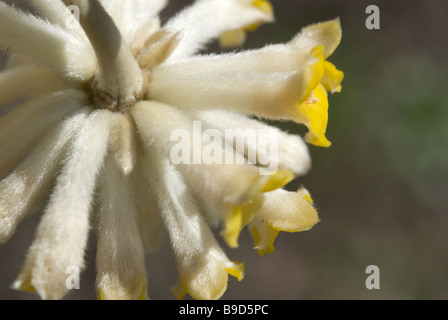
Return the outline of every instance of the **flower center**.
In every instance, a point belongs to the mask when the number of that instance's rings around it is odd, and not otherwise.
[[[179,33],[160,29],[149,36],[141,48],[132,55],[130,50],[126,47],[122,46],[117,54],[117,59],[111,59],[109,54],[101,56],[97,54],[99,64],[99,68],[95,76],[90,83],[90,89],[95,107],[110,110],[114,112],[123,112],[130,108],[137,102],[146,99],[145,85],[149,78],[150,70],[165,61],[176,48],[179,43],[181,38]],[[98,54],[103,50],[96,50]],[[101,58],[108,62],[100,61]]]
[[[81,1],[77,4],[80,6],[80,23],[90,42],[97,58],[98,68],[93,79],[89,85],[92,98],[95,106],[100,109],[107,109],[116,112],[125,110],[134,104],[140,98],[143,91],[144,78],[141,70],[137,62],[133,56],[126,42],[122,37],[120,31],[111,17],[98,1]]]
[[[96,76],[94,77],[89,84],[90,88],[89,89],[94,106],[99,109],[106,109],[115,112],[124,112],[134,105],[137,102],[143,100],[144,96],[142,88],[138,90],[133,94],[125,96],[119,96],[115,95],[109,90],[101,88]]]

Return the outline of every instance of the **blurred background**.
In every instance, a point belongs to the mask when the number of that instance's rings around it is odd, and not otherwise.
[[[312,172],[288,186],[295,190],[302,183],[311,193],[319,212],[321,222],[309,231],[301,233],[280,233],[275,243],[276,251],[261,258],[253,248],[253,243],[247,232],[242,232],[239,249],[225,249],[231,259],[245,262],[246,277],[241,283],[231,277],[224,299],[448,299],[448,200],[448,92],[447,88],[448,54],[448,2],[443,0],[416,1],[310,0],[273,0],[277,21],[250,34],[244,48],[256,48],[267,44],[287,41],[308,24],[340,17],[343,31],[342,43],[329,60],[345,73],[342,92],[330,96],[329,124],[326,135],[333,144],[327,149],[310,146],[313,162]],[[14,291],[10,287],[21,268],[27,249],[31,243],[39,217],[35,214],[22,222],[13,238],[0,248],[0,299],[39,299],[36,295]],[[174,299],[169,288],[178,280],[168,240],[159,253],[148,260],[148,288],[151,299]],[[81,289],[70,292],[65,299],[97,299],[94,288],[95,268],[95,238],[91,234],[88,251],[88,269],[82,274]],[[376,4],[380,10],[380,30],[368,30],[365,25],[367,5]],[[380,268],[380,289],[367,290],[365,284],[369,264]],[[170,5],[163,13],[163,20],[192,1],[172,0]],[[299,125],[280,124],[290,131],[302,134],[307,131]],[[5,1],[27,9],[25,1]],[[212,45],[211,50],[219,53],[219,47]]]

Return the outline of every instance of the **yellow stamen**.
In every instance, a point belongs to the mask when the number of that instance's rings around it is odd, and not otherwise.
[[[305,102],[299,105],[299,111],[303,120],[304,124],[308,127],[309,131],[306,135],[305,138],[306,141],[314,145],[324,147],[328,147],[332,144],[327,139],[325,135],[328,119],[328,101],[327,94],[324,87],[322,85],[318,85],[312,93],[312,94],[316,99],[317,103],[309,103]]]
[[[340,92],[342,88],[340,84],[342,81],[344,77],[344,73],[336,68],[333,64],[325,60],[324,65],[324,74],[321,81],[322,85],[324,86],[326,90],[333,93],[338,92]]]

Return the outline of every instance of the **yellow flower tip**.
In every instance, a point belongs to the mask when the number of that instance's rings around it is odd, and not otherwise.
[[[311,55],[312,55],[317,58],[322,58],[323,60],[323,56],[324,48],[322,45],[319,45],[315,47],[310,51]]]
[[[134,285],[132,289],[126,289],[121,286],[113,285],[109,284],[104,286],[98,289],[98,300],[148,300],[147,292],[146,288],[147,286],[145,280],[141,280],[141,282]]]
[[[188,287],[187,283],[179,283],[172,288],[172,292],[177,300],[183,300],[188,293],[193,299],[198,300],[216,300],[220,298],[224,294],[227,289],[227,282],[229,278],[225,277],[225,279],[218,279],[217,283],[211,284],[211,287],[204,286],[198,287]],[[227,275],[227,271],[225,271],[226,276]]]
[[[302,78],[303,87],[298,103],[299,105],[305,102],[311,95],[313,91],[319,85],[324,74],[325,70],[323,55],[324,50],[323,46],[317,46],[311,50],[309,55],[307,64],[303,73],[303,80]]]
[[[305,136],[305,141],[314,145],[322,147],[328,147],[332,144],[325,136],[328,120],[328,100],[327,93],[323,85],[318,85],[307,100],[298,106],[298,111],[300,115],[301,122],[305,124],[308,127],[309,131]]]
[[[273,6],[269,1],[265,0],[254,0],[252,4],[254,6],[258,8],[263,12],[267,14],[272,15],[273,13]]]
[[[339,45],[341,41],[342,37],[342,32],[340,20],[339,18],[335,18],[335,19],[327,21],[314,24],[303,28],[301,32],[297,38],[293,39],[293,43],[295,40],[302,41],[304,36],[305,38],[310,37],[319,41],[324,47],[323,58],[328,58],[336,49]]]
[[[334,93],[342,91],[341,83],[344,77],[344,73],[336,68],[332,63],[324,60],[324,56],[325,48],[320,45],[313,48],[310,53],[310,61],[303,74],[304,89],[298,104],[298,110],[297,121],[306,125],[309,131],[304,138],[307,142],[316,146],[324,147],[328,147],[332,144],[325,136],[328,120],[328,100],[327,91]]]
[[[22,275],[19,275],[18,280],[16,280],[12,286],[15,290],[31,293],[37,293],[37,291],[33,285],[31,283],[31,277],[29,274],[25,280],[20,280],[21,276]]]
[[[254,242],[254,249],[256,249],[259,255],[262,256],[264,255],[264,251],[260,246],[261,238],[260,234],[255,226],[253,226],[250,230],[250,232]]]
[[[307,133],[305,136],[305,141],[315,146],[327,148],[331,146],[331,142],[324,136],[317,136],[319,137],[314,136],[314,134]]]
[[[342,86],[340,85],[338,86],[331,91],[331,93],[340,93],[342,90]]]
[[[102,289],[99,289],[98,296],[98,300],[102,300],[100,301],[106,300],[105,294],[104,293]]]
[[[245,42],[247,37],[246,32],[245,30],[241,29],[235,29],[237,30],[232,30],[224,32],[219,38],[219,43],[222,49],[223,48],[233,48],[242,46]]]
[[[145,292],[143,292],[141,296],[136,299],[142,301],[148,300],[148,299]]]
[[[140,294],[137,298],[137,300],[148,300],[149,298],[147,294],[146,285],[146,281],[144,281],[144,286],[143,284],[142,290]]]
[[[232,265],[226,268],[225,269],[228,274],[237,278],[239,280],[237,281],[242,281],[244,277],[245,272],[244,263],[235,261],[232,261]]]
[[[242,223],[241,228],[243,228],[250,223],[257,214],[261,209],[263,205],[264,197],[264,195],[260,193],[257,193],[253,196],[247,201],[241,205],[242,213]]]
[[[294,197],[296,202],[295,207],[298,209],[288,219],[279,219],[271,221],[271,226],[274,230],[286,232],[299,232],[306,231],[310,229],[316,225],[320,220],[316,209],[313,204],[314,202],[310,194],[306,188],[299,189]]]
[[[181,279],[176,285],[172,287],[172,291],[175,297],[179,300],[182,300],[188,293],[194,300],[217,300],[224,294],[227,289],[228,279],[228,275],[235,276],[240,282],[244,277],[244,263],[226,260],[225,262],[212,263],[214,261],[208,261],[209,263],[199,270],[194,270],[184,273]]]
[[[259,193],[257,193],[245,202],[240,205],[235,205],[229,206],[229,212],[227,220],[225,222],[224,228],[221,234],[224,239],[228,245],[232,248],[236,248],[239,246],[238,241],[239,235],[241,231],[246,225],[250,223],[262,207],[263,201],[263,196]]]
[[[272,246],[266,249],[259,248],[255,247],[255,248],[257,251],[257,252],[260,256],[264,256],[265,254],[269,254],[273,252],[275,249],[273,245]]]
[[[322,85],[324,86],[326,90],[333,93],[338,92],[340,92],[342,88],[341,85],[340,85],[344,77],[344,73],[336,68],[333,64],[325,60],[324,65],[324,74],[321,80]]]
[[[332,20],[323,23],[326,30],[327,37],[333,39],[330,46],[330,43],[327,44],[325,49],[324,56],[325,59],[333,53],[339,45],[341,41],[342,37],[342,31],[340,19],[339,17]]]
[[[268,1],[264,0],[253,0],[252,5],[271,18],[273,18],[273,8],[272,4]],[[245,28],[246,31],[254,31],[258,29],[263,22],[258,22],[250,25]]]
[[[263,23],[271,21],[273,18],[273,8],[272,4],[268,1],[264,0],[254,0],[251,5],[258,9],[268,17],[265,21],[259,21],[251,24],[245,27],[240,29],[230,30],[223,33],[219,38],[219,43],[222,48],[234,48],[242,46],[245,42],[247,38],[247,32],[251,32],[257,30]]]
[[[238,241],[239,235],[243,225],[243,214],[242,207],[238,205],[231,208],[231,212],[229,216],[225,222],[225,227],[221,234],[224,239],[228,245],[232,248],[236,248],[239,246]]]
[[[275,250],[274,245],[275,240],[279,233],[279,231],[272,228],[268,221],[261,220],[263,231],[257,229],[257,228],[254,224],[250,230],[254,243],[254,247],[257,251],[260,256],[265,256],[263,255],[271,253]],[[262,236],[263,233],[263,238]]]
[[[300,196],[307,201],[312,204],[314,204],[314,201],[311,196],[308,190],[302,187],[302,188],[297,191],[298,195]]]
[[[283,187],[293,180],[295,177],[294,173],[291,170],[287,169],[280,169],[282,170],[277,170],[276,173],[272,174],[267,181],[263,187],[262,186],[261,192],[268,192]]]
[[[306,195],[305,194],[304,199],[313,204],[314,203],[312,198],[310,196]]]
[[[274,243],[280,231],[289,232],[296,232],[305,231],[310,229],[319,222],[317,211],[313,205],[313,200],[310,194],[304,187],[295,192],[291,192],[283,190],[279,190],[274,193],[270,194],[270,199],[265,203],[266,207],[256,216],[249,226],[249,230],[254,242],[254,247],[258,252],[260,256],[274,251]]]
[[[185,279],[181,279],[183,280],[179,280],[177,284],[172,287],[171,290],[173,294],[177,300],[183,300],[186,294],[188,293],[186,287]]]

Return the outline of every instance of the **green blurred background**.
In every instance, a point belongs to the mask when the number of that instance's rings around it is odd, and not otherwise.
[[[303,233],[281,233],[276,241],[274,253],[260,257],[252,247],[253,243],[247,232],[242,232],[239,249],[225,249],[231,259],[246,262],[246,277],[241,283],[231,278],[224,299],[448,299],[448,217],[447,213],[448,177],[448,95],[447,85],[448,58],[448,2],[444,0],[415,1],[311,0],[273,0],[277,23],[264,26],[250,35],[244,48],[256,48],[267,44],[287,41],[308,24],[340,17],[343,31],[342,43],[329,60],[345,73],[342,93],[331,95],[327,136],[333,145],[327,149],[310,146],[313,162],[312,172],[291,184],[293,189],[302,183],[312,193],[322,221],[311,230]],[[35,295],[9,289],[23,263],[27,248],[31,244],[38,216],[31,216],[24,221],[11,241],[0,248],[0,299],[37,299]],[[148,260],[148,288],[151,299],[174,299],[169,288],[178,280],[168,240],[159,253]],[[81,290],[73,290],[65,299],[95,299],[94,285],[95,269],[94,263],[95,241],[93,233],[88,250],[88,267],[81,277]],[[365,26],[366,6],[376,4],[380,10],[380,30],[368,30]],[[365,268],[376,264],[380,270],[380,289],[367,290]],[[163,13],[164,21],[174,12],[192,1],[171,0],[171,4]],[[281,124],[291,131],[303,134],[307,130],[297,125]],[[24,1],[14,1],[19,8]],[[215,44],[211,50],[219,50]]]

